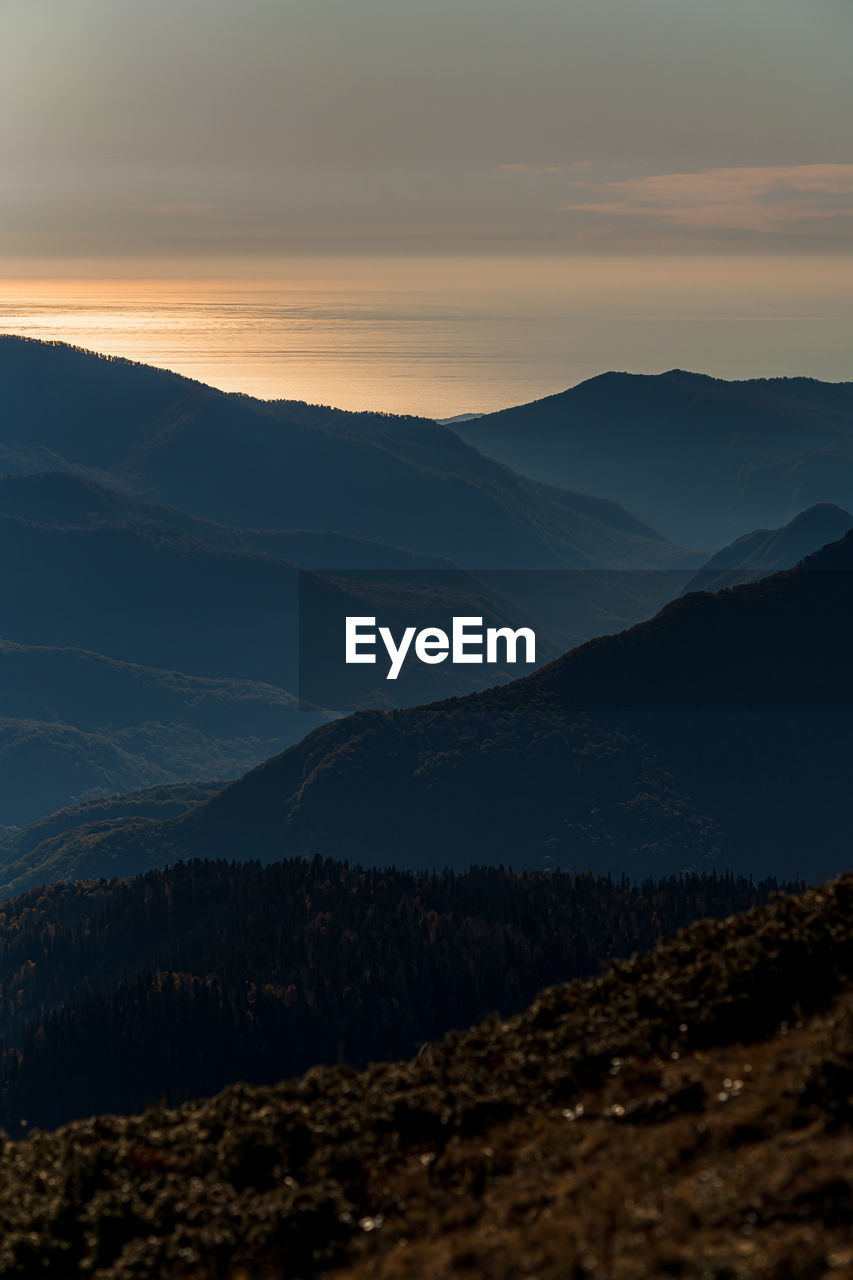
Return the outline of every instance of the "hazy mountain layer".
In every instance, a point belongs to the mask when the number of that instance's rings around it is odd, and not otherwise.
[[[678,541],[695,546],[720,546],[760,526],[779,527],[810,505],[829,502],[847,509],[853,507],[853,383],[832,384],[799,377],[731,382],[674,369],[658,376],[607,373],[551,397],[453,425],[460,437],[527,476],[589,492],[607,494]]]
[[[298,534],[246,533],[190,518],[171,509],[146,507],[79,477],[50,474],[0,479],[0,552],[4,579],[0,605],[0,715],[4,720],[0,826],[29,821],[74,799],[184,778],[235,775],[300,738],[323,717],[299,709],[293,691],[298,690],[298,569],[273,553],[287,543],[322,559],[329,540],[335,550],[345,541],[349,559],[384,555],[383,549],[351,539]],[[412,620],[413,591],[429,576],[427,598],[437,609],[436,624],[448,613],[477,614],[499,625],[507,608],[516,614],[515,626],[529,621],[525,612],[445,562],[391,549],[388,558],[396,572],[412,573],[400,589],[382,588],[374,606],[397,632]],[[435,694],[436,680],[419,681],[428,669],[415,666],[404,681],[388,687],[383,671],[359,668],[362,679],[341,691],[341,710],[383,699],[417,702]],[[366,612],[373,588],[361,585],[355,608],[351,582],[325,583],[316,630],[343,652],[343,615]],[[487,684],[499,677],[448,666],[439,689],[452,693]],[[539,640],[542,660],[560,651],[544,632]]]
[[[125,826],[88,847],[84,832],[70,835],[62,854],[83,874],[142,870],[179,857],[316,855],[346,857],[371,865],[463,867],[478,862],[620,872],[638,877],[712,865],[811,878],[849,866],[853,824],[849,805],[851,713],[849,641],[853,616],[853,534],[793,570],[721,593],[687,595],[632,630],[586,644],[528,678],[485,692],[405,711],[363,712],[317,729],[296,746],[247,775],[186,816],[139,832]]]
[[[161,820],[184,814],[189,808],[208,799],[225,785],[224,780],[171,783],[122,794],[102,796],[63,808],[40,818],[24,829],[14,829],[0,837],[0,861],[3,867],[3,881],[0,887],[0,901],[29,889],[35,883],[50,883],[73,878],[73,866],[63,863],[61,850],[69,833],[81,827],[87,827],[87,840],[93,840],[101,829],[112,830],[120,821]],[[50,857],[53,847],[57,852],[55,860]]]
[[[750,581],[754,581],[778,571],[794,567],[800,560],[829,543],[841,539],[853,526],[853,515],[831,504],[820,504],[802,512],[781,529],[771,530],[761,529],[745,535],[712,556],[684,589],[685,593],[696,590],[715,591]]]
[[[0,339],[0,388],[6,409],[0,441],[6,448],[6,471],[72,470],[208,519],[248,529],[313,530],[356,536],[451,559],[467,567],[662,567],[681,562],[683,553],[615,503],[566,492],[522,478],[463,443],[454,432],[429,420],[339,411],[293,402],[263,402],[218,391],[167,372],[62,346],[9,337]]]
[[[278,737],[257,735],[231,738],[207,734],[187,723],[165,725],[153,721],[114,730],[84,731],[72,725],[0,717],[0,819],[4,828],[33,822],[65,805],[103,796],[120,796],[137,788],[206,778],[211,768],[224,778],[237,776],[269,753]]]
[[[272,530],[235,528],[192,516],[178,508],[143,502],[73,471],[47,471],[0,475],[0,513],[47,526],[85,528],[131,525],[151,529],[167,529],[172,536],[185,535],[216,549],[251,554],[261,553],[302,568],[343,569],[359,568],[428,570],[456,568],[448,558],[424,555],[382,543],[336,533],[305,530]]]

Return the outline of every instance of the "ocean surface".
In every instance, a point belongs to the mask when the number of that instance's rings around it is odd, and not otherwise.
[[[171,369],[229,391],[359,409],[374,409],[439,417],[488,411],[546,396],[611,368],[654,373],[678,366],[727,378],[800,374],[835,380],[853,378],[853,299],[849,262],[836,270],[817,258],[791,279],[769,267],[706,265],[688,279],[673,269],[582,266],[571,271],[564,263],[519,265],[512,271],[453,272],[452,265],[396,273],[342,272],[340,283],[327,275],[318,283],[273,278],[240,280],[110,279],[0,279],[0,331],[61,341]],[[382,287],[370,287],[373,273]]]

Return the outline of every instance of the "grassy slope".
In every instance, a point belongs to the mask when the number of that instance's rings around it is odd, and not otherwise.
[[[0,1156],[0,1267],[7,1276],[88,1275],[99,1280],[308,1277],[330,1268],[347,1277],[483,1276],[494,1280],[679,1276],[739,1280],[848,1274],[853,1252],[853,1115],[849,1099],[853,1089],[853,876],[723,922],[701,922],[649,954],[618,964],[602,978],[549,990],[516,1019],[490,1022],[426,1048],[410,1063],[376,1066],[363,1073],[328,1067],[273,1088],[234,1087],[212,1100],[131,1118],[102,1118],[7,1146]]]

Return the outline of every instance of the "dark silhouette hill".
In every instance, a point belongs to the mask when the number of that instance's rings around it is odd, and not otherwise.
[[[477,841],[490,850],[490,860],[523,866],[553,864],[640,875],[702,864],[705,859],[761,872],[820,875],[849,866],[852,829],[847,799],[850,783],[851,680],[847,653],[853,614],[852,539],[849,535],[796,570],[715,595],[696,594],[672,603],[652,620],[621,634],[590,642],[531,677],[478,696],[386,715],[367,713],[322,728],[175,825],[175,835],[197,850],[216,830],[228,842],[228,820],[242,813],[275,848],[371,859],[380,850],[406,865],[464,864]]]
[[[684,589],[685,594],[697,590],[713,591],[755,580],[781,570],[794,567],[800,560],[829,543],[839,540],[853,527],[853,514],[826,502],[802,512],[782,528],[773,530],[761,529],[743,536],[711,557]]]
[[[0,1154],[0,1269],[13,1276],[44,1271],[109,1280],[205,1274],[385,1280],[474,1275],[491,1280],[618,1275],[626,1280],[795,1277],[846,1274],[851,1254],[851,975],[853,971],[853,880],[847,878],[722,921],[701,921],[646,954],[617,962],[602,976],[544,991],[526,1011],[426,1044],[411,1061],[375,1064],[362,1073],[340,1064],[270,1087],[238,1086],[171,1111],[158,1104],[136,1117],[101,1117],[5,1145]]]
[[[829,501],[846,509],[853,506],[853,383],[832,384],[804,378],[760,379],[730,382],[676,369],[656,376],[609,372],[554,396],[454,425],[461,438],[525,475],[595,493],[605,493],[686,545],[719,546],[760,526],[779,527],[808,506]]]
[[[131,493],[223,524],[253,529],[312,530],[355,536],[450,559],[466,567],[661,567],[681,563],[684,553],[613,502],[569,493],[520,477],[462,442],[454,432],[427,419],[341,411],[294,402],[263,402],[218,391],[173,374],[60,345],[0,337],[0,390],[5,408],[1,439],[7,472],[73,470]]]
[[[849,743],[853,687],[848,654],[853,608],[853,533],[787,572],[716,594],[697,593],[674,601],[653,619],[620,634],[592,641],[525,679],[466,697],[400,711],[368,711],[325,725],[181,818],[138,830],[128,823],[91,841],[83,827],[62,843],[62,856],[77,876],[135,872],[182,857],[251,855],[271,859],[294,854],[345,857],[370,865],[465,867],[475,860],[520,867],[552,866],[641,876],[716,865],[754,872],[816,878],[849,866],[853,821],[848,800],[851,777]]]

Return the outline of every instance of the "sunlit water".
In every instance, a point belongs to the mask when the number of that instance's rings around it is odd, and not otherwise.
[[[653,264],[537,264],[492,277],[484,269],[474,278],[445,264],[433,272],[385,274],[378,289],[352,275],[339,285],[326,278],[318,285],[272,281],[78,280],[0,280],[0,331],[63,341],[170,369],[230,391],[243,391],[264,398],[289,398],[344,407],[441,416],[492,410],[547,395],[611,368],[653,373],[679,366],[730,378],[798,373],[839,381],[853,377],[853,299],[849,262],[834,266],[817,258],[790,276],[767,265],[706,264],[689,280],[671,266],[666,272]]]

